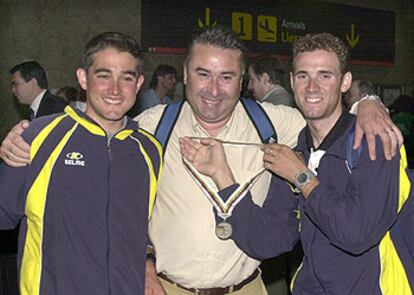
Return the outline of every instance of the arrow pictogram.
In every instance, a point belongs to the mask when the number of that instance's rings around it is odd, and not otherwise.
[[[346,38],[348,42],[352,49],[353,48],[357,45],[357,44],[359,41],[359,35],[355,33],[355,25],[353,24],[351,24],[351,36],[348,35],[350,34],[346,34]]]
[[[210,25],[211,18],[210,15],[210,8],[207,7],[205,10],[205,19],[204,23],[201,19],[198,19],[198,26],[201,28],[205,27],[209,27]],[[217,26],[217,21],[218,20],[214,21],[213,26]]]

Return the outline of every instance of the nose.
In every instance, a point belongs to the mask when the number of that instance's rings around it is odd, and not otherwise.
[[[111,82],[110,89],[111,94],[116,95],[118,95],[120,90],[120,85],[119,87],[120,81],[118,80],[114,80]]]
[[[249,80],[248,84],[247,88],[248,86],[248,90],[252,91],[253,89],[252,85],[252,81],[250,80]]]
[[[307,90],[313,92],[311,91],[315,91],[319,89],[319,85],[315,78],[309,78],[308,84],[307,84],[306,88]]]
[[[219,94],[220,90],[220,88],[218,78],[211,78],[210,85],[209,84],[209,89],[211,93],[213,96],[217,96]]]

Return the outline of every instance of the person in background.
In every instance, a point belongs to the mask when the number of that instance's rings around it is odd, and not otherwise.
[[[149,88],[147,91],[140,93],[137,102],[138,110],[138,114],[145,110],[159,104],[167,104],[172,102],[174,96],[175,88],[177,81],[177,72],[175,68],[169,65],[160,64],[154,71],[151,79],[149,84]]]
[[[248,71],[249,78],[248,89],[252,92],[255,99],[261,102],[268,102],[276,105],[279,104],[290,106],[295,106],[293,98],[289,93],[282,85],[283,84],[284,72],[280,65],[279,61],[275,57],[269,56],[260,56],[254,60],[249,66]]]
[[[78,101],[79,99],[79,93],[78,89],[72,86],[64,86],[66,87],[62,87],[57,91],[56,95],[63,98],[68,102],[66,103],[70,103],[73,101]]]
[[[343,102],[346,107],[351,110],[351,114],[353,111],[351,109],[355,102],[359,101],[362,98],[368,95],[370,96],[375,95],[376,95],[375,90],[375,88],[372,82],[368,80],[353,80],[351,86],[348,91],[344,94],[344,98]]]
[[[407,95],[400,95],[389,107],[389,111],[392,118],[403,134],[406,148],[408,162],[408,166],[412,169],[414,169],[414,98]]]
[[[10,69],[11,79],[11,90],[13,94],[18,100],[19,104],[29,105],[29,119],[32,120],[35,118],[55,113],[62,112],[67,104],[65,100],[59,97],[52,95],[48,90],[48,84],[45,70],[37,61],[29,61],[17,65]]]

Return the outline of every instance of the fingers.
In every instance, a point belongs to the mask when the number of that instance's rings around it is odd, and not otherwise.
[[[30,123],[28,120],[23,120],[18,123],[18,124],[13,127],[13,131],[16,127],[16,131],[20,131],[19,134],[20,135],[23,131],[29,127]]]
[[[401,146],[404,142],[403,134],[402,133],[398,127],[398,126],[393,123],[390,125],[392,126],[391,129],[394,133],[395,137],[396,135],[397,141],[399,146]]]
[[[195,156],[199,149],[200,145],[200,144],[193,140],[188,137],[183,137],[179,139],[179,140],[181,152],[185,159],[191,162],[193,162],[195,158]]]
[[[276,159],[275,155],[276,151],[276,149],[271,146],[273,145],[267,145],[262,148],[262,149],[264,153],[263,158],[264,163],[264,167],[269,170],[273,167],[272,166]]]
[[[4,161],[7,164],[14,167],[21,167],[26,165],[30,163],[30,145],[25,142],[21,135],[25,129],[29,126],[29,122],[26,120],[24,120],[14,126],[2,143],[0,147],[0,156]]]
[[[0,147],[0,156],[5,163],[13,167],[21,167],[30,164],[30,146],[19,136],[16,138],[10,138],[8,135]]]
[[[364,134],[364,132],[362,128],[361,128],[359,124],[356,124],[355,134],[354,141],[353,149],[358,149],[361,145]]]

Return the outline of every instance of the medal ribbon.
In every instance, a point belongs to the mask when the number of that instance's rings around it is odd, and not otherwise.
[[[246,195],[250,190],[259,177],[265,170],[264,168],[260,169],[259,171],[249,178],[238,187],[230,196],[226,202],[224,202],[218,193],[208,184],[203,180],[202,174],[197,171],[192,164],[187,161],[188,160],[183,159],[184,166],[186,167],[190,174],[206,196],[211,203],[216,209],[219,216],[225,220],[227,218],[231,216],[232,212],[235,207]]]

